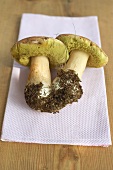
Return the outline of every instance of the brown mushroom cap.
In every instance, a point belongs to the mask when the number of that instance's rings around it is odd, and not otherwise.
[[[56,39],[48,37],[38,36],[40,37],[29,37],[21,40],[14,44],[12,48],[11,49],[11,53],[14,59],[19,63],[25,66],[29,66],[30,65],[30,61],[31,57],[40,56],[42,55],[48,57],[51,66],[57,66],[64,63],[68,60],[69,56],[68,51],[65,45],[60,41]]]
[[[56,37],[56,38],[64,43],[67,47],[69,52],[71,52],[71,51],[76,49],[77,50],[83,51],[89,54],[89,58],[87,64],[87,66],[92,67],[97,67],[95,68],[101,67],[107,64],[108,60],[108,58],[104,51],[96,44],[87,38],[77,35],[71,34],[62,34]]]

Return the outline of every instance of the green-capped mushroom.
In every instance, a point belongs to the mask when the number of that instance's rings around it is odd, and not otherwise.
[[[87,38],[86,38],[82,36],[71,34],[62,34],[56,37],[56,38],[64,43],[68,49],[70,56],[68,61],[65,67],[65,69],[70,69],[75,70],[78,74],[79,78],[81,78],[83,72],[86,66],[90,67],[94,67],[97,68],[105,66],[108,62],[108,57],[102,49],[96,44]]]
[[[56,110],[59,110],[66,106],[66,105],[71,103],[76,102],[80,99],[83,93],[82,87],[81,87],[80,83],[82,75],[86,67],[86,66],[93,67],[97,67],[95,68],[101,67],[106,65],[108,61],[108,57],[107,56],[101,48],[90,40],[84,37],[76,35],[70,34],[62,34],[57,37],[56,38],[61,41],[65,44],[68,50],[70,55],[69,59],[63,68],[58,73],[57,77],[53,80],[53,84],[52,84],[54,88],[53,88],[57,97],[56,100]]]
[[[42,111],[47,112],[45,111],[53,112],[48,108],[50,104],[45,106],[48,100],[48,96],[50,95],[51,91],[51,81],[50,66],[52,67],[56,67],[64,63],[68,60],[69,56],[68,50],[67,49],[65,45],[60,41],[56,39],[50,37],[46,37],[40,36],[38,37],[29,37],[21,40],[14,44],[12,48],[11,49],[11,53],[14,59],[19,63],[25,66],[30,66],[30,71],[24,93],[25,93],[25,95],[26,103],[33,109]]]

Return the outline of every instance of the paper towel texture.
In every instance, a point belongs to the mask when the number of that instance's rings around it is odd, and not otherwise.
[[[7,102],[3,124],[2,130],[1,141],[8,141],[23,142],[32,143],[55,144],[68,144],[72,145],[97,146],[106,146],[111,145],[111,140],[108,113],[106,95],[106,89],[105,85],[104,72],[103,68],[86,68],[82,78],[82,85],[84,92],[83,97],[76,103],[71,104],[73,105],[68,105],[64,108],[57,114],[43,113],[35,111],[29,108],[26,103],[24,97],[24,89],[27,79],[29,68],[24,67],[20,67],[20,65],[15,62],[13,68],[10,86]],[[59,34],[64,33],[71,33],[84,36],[90,39],[96,43],[100,46],[101,45],[100,40],[98,24],[98,19],[96,16],[90,17],[63,17],[47,16],[35,14],[23,14],[20,27],[19,38],[20,39],[30,36],[38,36],[38,35],[55,37]]]

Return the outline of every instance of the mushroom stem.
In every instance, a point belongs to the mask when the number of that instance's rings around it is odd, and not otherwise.
[[[43,89],[45,89],[44,88],[49,89],[47,91],[46,90],[44,90],[46,92],[48,91],[50,89],[47,88],[51,86],[51,77],[49,65],[49,61],[47,57],[43,56],[40,56],[36,57],[32,57],[31,60],[30,72],[28,77],[27,84],[36,84],[34,85],[42,83],[43,84]],[[43,90],[42,91],[42,95],[43,94]]]
[[[83,92],[82,88],[80,84],[80,80],[85,69],[89,56],[87,53],[77,50],[73,50],[70,54],[69,60],[68,61],[64,67],[63,69],[59,70],[58,74],[57,72],[57,77],[54,79],[52,84],[55,90],[55,94],[54,96],[56,104],[55,107],[56,107],[56,111],[61,109],[66,106],[66,105],[70,103],[77,102],[81,97],[83,93]]]
[[[51,76],[49,66],[49,61],[47,57],[43,56],[39,56],[37,57],[32,57],[31,60],[30,72],[28,78],[28,82],[26,83],[31,84],[35,83],[33,84],[39,84],[41,82],[46,86],[52,85],[51,84]]]
[[[76,71],[76,73],[77,73],[79,78],[81,79],[83,73],[86,67],[86,66],[89,56],[88,54],[82,51],[76,50],[74,50],[70,53],[70,57],[67,63],[64,68],[64,70],[68,70],[68,69]]]

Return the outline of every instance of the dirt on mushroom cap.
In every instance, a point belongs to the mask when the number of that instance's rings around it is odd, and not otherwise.
[[[62,34],[57,37],[56,38],[63,42],[67,47],[70,53],[73,50],[80,50],[85,52],[89,54],[89,58],[87,64],[87,66],[92,67],[97,67],[95,68],[101,67],[107,64],[108,60],[108,57],[102,49],[96,44],[87,38],[86,38],[82,36],[71,34]]]

